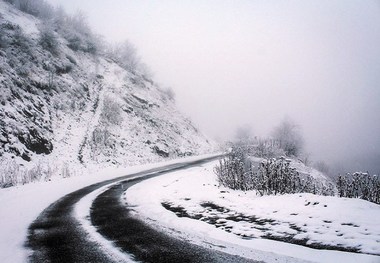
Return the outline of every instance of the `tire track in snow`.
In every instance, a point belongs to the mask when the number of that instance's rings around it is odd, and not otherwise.
[[[228,263],[259,262],[237,256],[199,246],[171,236],[155,229],[138,219],[135,215],[133,208],[127,207],[121,202],[120,197],[127,189],[135,184],[147,179],[169,172],[173,172],[177,170],[183,169],[183,166],[166,171],[160,171],[147,176],[143,178],[139,178],[132,180],[123,181],[110,187],[110,188],[102,193],[95,199],[91,208],[91,220],[93,225],[97,228],[99,233],[111,241],[120,249],[134,255],[135,259],[141,262],[163,263],[192,262],[224,262]]]
[[[133,215],[120,201],[120,196],[127,187],[146,179],[166,173],[203,164],[219,157],[213,157],[197,161],[176,164],[150,170],[94,184],[69,194],[63,197],[46,208],[30,226],[26,246],[32,250],[29,258],[29,262],[120,262],[121,258],[111,251],[106,251],[104,243],[115,244],[118,250],[131,255],[138,260],[145,262],[253,262],[248,260],[224,253],[203,248],[169,236],[154,229],[137,220]],[[102,193],[96,198],[91,209],[91,221],[99,231],[95,234],[101,234],[100,238],[107,239],[100,242],[99,237],[95,238],[91,232],[82,227],[80,221],[76,217],[75,206],[86,196],[98,190]],[[102,187],[111,187],[103,192]]]

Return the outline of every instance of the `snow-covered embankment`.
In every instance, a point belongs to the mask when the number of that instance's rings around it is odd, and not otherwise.
[[[247,257],[268,262],[293,262],[299,260],[318,262],[380,262],[380,226],[375,219],[380,217],[380,206],[363,200],[320,196],[309,194],[294,194],[290,195],[258,197],[252,192],[235,191],[218,186],[213,170],[216,162],[203,166],[169,174],[148,180],[134,186],[124,193],[123,199],[130,206],[135,206],[136,211],[143,220],[172,234],[190,240],[195,243]],[[354,251],[363,253],[346,252],[331,250],[315,249],[306,246]],[[294,242],[307,245],[303,246],[271,240],[282,240],[290,239]]]

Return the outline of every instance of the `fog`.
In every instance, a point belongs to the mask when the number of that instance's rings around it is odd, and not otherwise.
[[[48,0],[55,5],[60,4],[70,13],[80,10],[84,11],[92,28],[110,41],[121,41],[127,38],[136,45],[142,58],[154,73],[154,79],[164,86],[170,86],[175,90],[177,103],[181,110],[193,120],[205,134],[213,138],[226,139],[233,137],[235,130],[241,126],[250,126],[256,136],[267,136],[276,125],[287,116],[300,125],[306,142],[306,150],[314,161],[323,160],[341,170],[367,170],[380,174],[380,1],[339,1],[234,1],[188,0],[184,1],[66,0]]]

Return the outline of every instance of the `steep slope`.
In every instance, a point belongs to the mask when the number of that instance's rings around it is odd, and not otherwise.
[[[182,156],[199,154],[211,151],[214,145],[193,126],[191,122],[178,111],[172,99],[151,80],[140,74],[126,70],[110,59],[104,56],[70,48],[70,43],[56,32],[52,33],[58,45],[54,49],[50,49],[40,41],[43,30],[43,22],[30,15],[23,13],[0,0],[0,155],[3,180],[12,169],[19,171],[21,165],[29,170],[29,174],[16,179],[7,185],[30,181],[32,176],[40,176],[30,172],[38,168],[45,177],[49,177],[53,174],[69,175],[69,166],[73,170],[101,167],[112,165],[128,165]],[[14,160],[11,165],[8,160]]]

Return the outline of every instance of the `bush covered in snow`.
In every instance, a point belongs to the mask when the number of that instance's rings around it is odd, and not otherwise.
[[[380,175],[374,175],[372,176],[367,173],[356,172],[352,174],[339,175],[337,182],[338,192],[340,197],[356,198],[360,198],[375,203],[380,204]]]
[[[100,43],[98,37],[92,31],[88,25],[85,15],[83,13],[79,12],[73,15],[69,15],[61,8],[55,8],[50,4],[44,0],[6,0],[8,2],[21,11],[32,15],[43,20],[45,27],[51,29],[47,31],[44,29],[41,33],[41,45],[46,49],[50,51],[55,51],[56,46],[53,32],[55,31],[62,35],[67,41],[68,47],[75,51],[84,51],[92,54],[96,54],[99,48],[98,44]]]
[[[25,184],[42,180],[49,181],[55,171],[52,168],[49,163],[41,164],[43,163],[39,162],[28,168],[21,166],[13,160],[0,159],[0,188],[5,188],[22,184]]]
[[[214,170],[218,177],[219,182],[224,186],[228,187],[235,190],[244,190],[244,191],[253,189],[252,180],[253,175],[254,175],[252,162],[248,158],[246,152],[240,147],[234,147],[231,151],[227,156],[220,160],[219,165],[214,168]]]
[[[102,111],[101,116],[101,120],[106,123],[108,124],[115,125],[119,125],[122,121],[123,120],[122,115],[122,111],[120,105],[118,104],[116,100],[108,96],[107,95],[104,99]]]
[[[277,158],[286,155],[285,151],[279,147],[279,145],[278,141],[271,139],[258,139],[256,144],[254,144],[250,151],[251,151],[252,155],[255,156],[262,158]]]
[[[141,64],[141,60],[138,55],[136,47],[130,42],[126,40],[125,42],[115,44],[110,46],[107,51],[109,57],[111,58],[121,66],[125,69],[126,69],[132,72],[135,72],[140,64]]]
[[[110,150],[112,149],[112,145],[114,142],[112,139],[112,135],[107,127],[96,127],[92,133],[92,138],[90,143],[91,147],[92,158],[96,160],[96,156],[102,153],[103,154],[107,156],[109,156]]]
[[[59,44],[56,36],[55,35],[54,30],[49,26],[42,26],[40,30],[40,41],[39,41],[42,47],[50,52],[55,55],[58,51],[58,46]]]
[[[273,138],[279,143],[279,147],[284,150],[287,156],[298,156],[302,153],[304,143],[302,135],[299,130],[299,126],[290,119],[284,119],[278,126],[274,128],[273,133]]]
[[[290,167],[290,160],[283,157],[276,159],[268,159],[260,164],[259,170],[253,178],[253,184],[258,192],[262,195],[294,193],[310,193],[322,195],[333,195],[335,187],[332,183],[325,185],[315,179],[309,175],[302,175],[294,168]]]
[[[247,156],[242,147],[234,147],[230,153],[224,158],[220,162],[214,169],[220,183],[224,186],[237,190],[256,190],[261,196],[264,195],[294,193],[299,193],[303,192],[324,195],[333,195],[335,188],[333,184],[324,184],[318,181],[309,175],[301,174],[295,169],[290,167],[290,160],[283,158],[285,157],[267,159],[261,162],[257,170]]]

